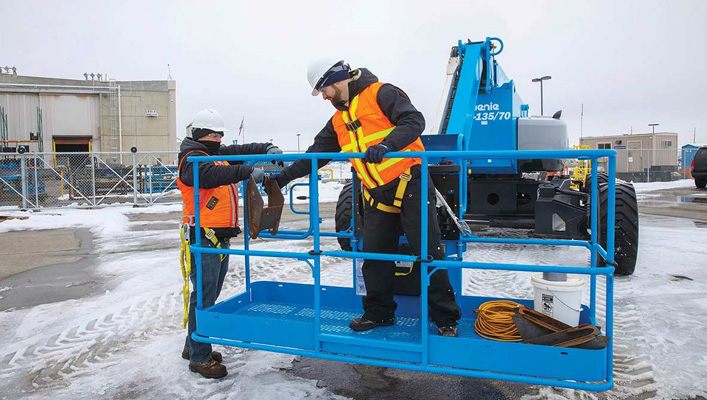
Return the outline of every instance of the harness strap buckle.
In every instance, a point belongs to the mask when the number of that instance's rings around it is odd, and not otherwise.
[[[409,181],[411,180],[412,176],[410,172],[410,168],[407,168],[399,177],[399,183],[395,194],[395,198],[393,204],[393,206],[400,208],[402,205],[402,201]]]
[[[184,236],[184,240],[188,242],[190,241],[190,225],[186,223],[185,223],[181,225],[181,228]]]
[[[215,234],[215,231],[209,228],[202,228],[204,229],[205,237],[211,241]]]
[[[348,130],[353,131],[355,131],[362,126],[358,119],[348,122],[345,123],[345,124]]]

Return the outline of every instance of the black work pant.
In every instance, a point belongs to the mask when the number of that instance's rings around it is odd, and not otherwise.
[[[421,183],[419,167],[412,167],[412,180],[408,183],[404,196],[400,214],[385,212],[366,204],[364,208],[363,252],[397,254],[400,233],[404,233],[414,254],[419,256],[421,252]],[[393,317],[397,306],[393,298],[393,283],[395,272],[395,266],[393,261],[365,260],[362,269],[367,294],[363,298],[364,318],[372,320],[388,319]],[[455,296],[446,270],[439,270],[431,276],[428,293],[430,316],[437,326],[456,326],[458,320],[461,316],[461,311],[455,301]],[[430,176],[428,174],[428,225],[424,228],[428,234],[428,254],[437,259],[444,259],[444,254],[441,248],[441,235],[437,220],[435,190]],[[387,185],[373,190],[373,199],[392,206],[398,183],[397,179]]]

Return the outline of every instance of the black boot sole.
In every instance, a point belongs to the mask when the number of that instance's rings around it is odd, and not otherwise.
[[[350,329],[358,332],[367,331],[379,327],[391,326],[395,325],[395,319],[387,321],[373,321],[373,324],[355,325],[352,321],[349,325]]]

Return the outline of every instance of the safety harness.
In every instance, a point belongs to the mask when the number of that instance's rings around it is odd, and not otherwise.
[[[369,204],[370,206],[387,213],[394,213],[399,214],[405,192],[409,181],[411,180],[412,176],[410,172],[410,168],[407,168],[399,177],[399,183],[397,188],[392,206],[381,203],[373,198],[365,187],[363,189],[363,195],[365,202]]]
[[[384,212],[398,214],[401,212],[400,208],[402,205],[402,201],[409,181],[411,180],[412,176],[410,172],[410,167],[399,177],[399,183],[395,195],[394,201],[392,206],[384,204],[374,199],[364,186],[363,191],[363,196],[365,201],[368,205]],[[408,276],[413,270],[413,265],[412,262],[407,272],[396,272],[394,276]]]
[[[186,328],[188,322],[189,302],[190,295],[189,284],[189,279],[191,272],[190,231],[190,224],[182,224],[180,231],[180,261],[181,271],[184,282],[182,292],[184,304],[184,312],[182,328]],[[214,229],[206,228],[201,228],[204,230],[205,236],[216,248],[221,249],[221,244],[216,237]],[[224,254],[220,254],[220,260],[223,261],[227,255]]]

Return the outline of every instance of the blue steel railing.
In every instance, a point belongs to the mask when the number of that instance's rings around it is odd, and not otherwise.
[[[590,268],[559,266],[483,263],[477,262],[434,260],[428,255],[426,230],[422,229],[419,259],[433,269],[421,268],[421,305],[429,304],[427,289],[432,274],[438,270],[450,268],[569,273],[590,275],[590,319],[596,320],[596,275],[606,275],[606,324],[605,335],[611,338],[607,347],[607,382],[596,384],[473,370],[457,370],[429,365],[428,343],[429,333],[423,322],[420,345],[398,344],[401,350],[420,351],[422,356],[420,366],[405,364],[406,369],[555,386],[597,391],[610,389],[613,385],[613,339],[614,229],[607,229],[607,249],[598,244],[598,187],[597,174],[591,174],[591,241],[572,240],[516,239],[460,237],[459,242],[581,246],[591,251]],[[260,238],[295,239],[313,238],[313,249],[306,253],[249,250],[250,237],[244,233],[244,249],[218,249],[201,247],[201,235],[197,235],[190,251],[195,255],[197,271],[197,310],[203,310],[202,287],[202,272],[201,253],[241,255],[245,257],[245,290],[250,291],[249,256],[291,258],[306,262],[311,267],[314,284],[314,336],[316,345],[314,352],[252,343],[237,343],[242,347],[349,362],[396,368],[402,367],[399,362],[326,354],[320,352],[320,345],[324,339],[356,344],[370,344],[371,339],[348,338],[321,333],[321,291],[320,260],[321,256],[415,262],[419,258],[415,256],[369,253],[354,251],[321,251],[320,240],[322,236],[356,238],[350,233],[332,233],[320,231],[317,159],[338,160],[365,157],[364,153],[305,153],[299,154],[231,156],[190,156],[186,161],[194,163],[194,188],[199,186],[198,166],[199,162],[230,161],[311,160],[309,192],[309,228],[306,232],[296,231],[279,231],[276,236],[262,231]],[[428,158],[443,158],[456,160],[471,159],[590,159],[593,172],[598,170],[598,158],[608,158],[607,227],[615,227],[615,196],[616,150],[528,150],[524,151],[466,151],[390,152],[386,158],[421,158],[421,177],[428,176]],[[421,179],[421,227],[428,225],[427,205],[428,179]],[[200,228],[200,206],[199,191],[194,191],[196,231]],[[597,253],[607,262],[607,268],[597,268]],[[231,341],[209,338],[209,342],[233,346]],[[421,306],[421,321],[428,321],[428,308]],[[244,232],[248,232],[247,218],[244,218]],[[194,338],[199,340],[198,323]],[[459,174],[465,175],[464,163]],[[466,192],[464,185],[462,195]]]

